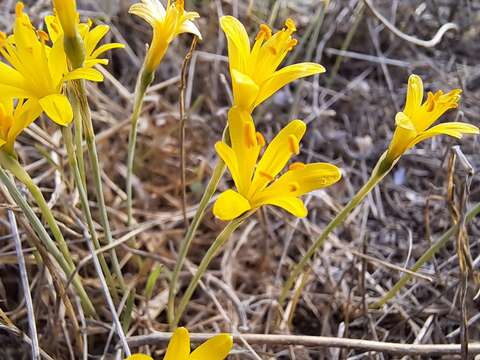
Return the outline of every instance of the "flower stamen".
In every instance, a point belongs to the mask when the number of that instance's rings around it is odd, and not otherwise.
[[[291,133],[288,137],[288,145],[291,153],[297,155],[299,154],[299,142],[296,136],[292,134]]]

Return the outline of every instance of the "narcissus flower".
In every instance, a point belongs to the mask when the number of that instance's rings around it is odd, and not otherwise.
[[[78,32],[84,43],[85,47],[85,56],[84,67],[89,68],[97,64],[106,65],[108,64],[108,59],[102,58],[98,58],[107,51],[118,48],[124,48],[125,46],[119,43],[108,43],[98,46],[100,42],[106,35],[111,28],[107,25],[103,24],[92,27],[93,23],[90,19],[85,23],[78,23]],[[47,26],[48,32],[52,42],[56,43],[58,40],[61,44],[63,42],[61,38],[64,34],[58,16],[49,15],[45,17],[45,22]]]
[[[452,122],[444,123],[431,127],[447,110],[457,108],[461,93],[461,89],[455,89],[445,94],[440,90],[434,93],[429,92],[426,101],[423,102],[424,91],[422,79],[418,76],[413,74],[409,77],[407,93],[405,106],[402,112],[397,113],[395,120],[396,124],[396,128],[386,156],[386,160],[393,161],[399,157],[407,150],[424,140],[437,135],[448,135],[460,139],[463,134],[479,134],[479,129],[475,126],[470,124],[459,122]]]
[[[293,155],[298,155],[301,140],[306,130],[306,124],[300,120],[294,120],[281,130],[266,148],[261,159],[257,162],[261,151],[265,144],[262,134],[256,131],[253,120],[249,112],[238,107],[233,107],[230,111],[228,117],[228,123],[231,142],[231,146],[219,141],[215,146],[217,152],[229,169],[236,187],[237,191],[230,189],[220,194],[215,203],[213,209],[215,216],[222,220],[232,220],[248,210],[255,209],[263,205],[272,205],[280,207],[298,217],[305,217],[308,212],[303,202],[299,197],[307,193],[333,184],[341,178],[340,170],[336,166],[326,163],[319,163],[305,164],[297,162],[290,165],[288,171],[276,178]]]
[[[12,99],[0,101],[0,149],[5,151],[13,155],[14,153],[14,144],[16,137],[36,119],[41,113],[42,109],[33,102],[31,101],[19,101],[15,108]]]
[[[257,106],[268,98],[285,85],[297,79],[319,73],[325,72],[325,68],[321,65],[314,63],[298,63],[277,70],[287,55],[295,46],[297,42],[291,35],[297,30],[293,19],[287,19],[284,28],[273,35],[269,27],[264,24],[260,25],[260,29],[256,37],[253,47],[251,49],[249,38],[245,28],[240,21],[231,16],[223,16],[220,21],[221,26],[227,37],[229,62],[235,105],[240,106],[250,112]]]
[[[55,122],[60,125],[67,125],[73,118],[72,108],[67,98],[63,93],[65,82],[72,80],[83,79],[94,81],[103,81],[103,75],[93,68],[80,68],[68,72],[67,61],[61,42],[54,42],[52,48],[45,44],[50,39],[45,32],[35,30],[27,14],[23,13],[23,3],[17,3],[16,10],[16,19],[12,37],[0,32],[0,53],[10,65],[0,62],[0,99],[28,99],[32,102],[32,106],[38,106]]]
[[[183,33],[190,33],[202,39],[200,32],[192,21],[200,16],[197,12],[186,12],[184,9],[184,0],[177,0],[173,2],[168,0],[166,10],[159,0],[141,0],[141,2],[132,5],[129,10],[129,13],[139,16],[151,25],[153,29],[153,37],[147,55],[145,65],[146,70],[150,72],[154,72],[164,56],[169,45],[175,37]]]
[[[188,330],[185,328],[181,327],[176,329],[170,340],[164,359],[165,360],[222,360],[226,358],[231,350],[233,345],[233,341],[231,335],[225,334],[219,334],[208,340],[190,353],[190,340]],[[125,360],[153,360],[151,357],[143,354],[133,354]]]
[[[64,32],[67,37],[72,37],[76,36],[77,32],[77,27],[79,20],[79,15],[77,11],[76,4],[76,0],[53,0],[54,8],[57,15],[59,19]]]

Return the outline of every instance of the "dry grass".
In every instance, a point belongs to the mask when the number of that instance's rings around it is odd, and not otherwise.
[[[462,116],[479,126],[480,74],[478,59],[480,48],[480,4],[476,1],[435,0],[369,1],[403,33],[429,40],[445,22],[457,23],[458,31],[448,31],[434,48],[422,47],[400,38],[385,28],[360,0],[332,0],[324,17],[320,15],[318,1],[299,0],[291,1],[187,1],[187,9],[195,8],[202,16],[199,24],[205,40],[199,44],[192,60],[186,96],[189,117],[186,124],[187,186],[187,215],[192,217],[215,160],[213,145],[221,136],[229,106],[228,73],[224,38],[218,27],[218,14],[237,14],[253,33],[258,23],[270,21],[277,29],[288,15],[297,21],[301,40],[295,60],[321,62],[328,72],[284,88],[254,114],[259,128],[269,138],[292,118],[306,119],[310,126],[299,157],[306,161],[329,161],[341,167],[345,176],[339,184],[308,196],[309,218],[298,220],[270,207],[256,214],[239,230],[214,262],[181,322],[193,332],[291,333],[422,344],[460,343],[461,316],[459,300],[460,277],[453,238],[449,243],[394,300],[380,310],[367,310],[367,306],[380,298],[419,257],[452,223],[447,197],[448,149],[457,142],[443,137],[429,141],[404,156],[392,173],[332,236],[314,260],[306,287],[299,299],[293,320],[280,330],[276,321],[278,291],[290,268],[324,226],[366,180],[369,172],[391,139],[395,113],[403,106],[406,79],[411,72],[422,75],[429,89],[463,88],[461,111],[448,117]],[[150,34],[146,25],[126,14],[129,1],[82,1],[78,2],[88,15],[111,24],[113,40],[127,43],[127,51],[114,51],[108,71],[118,82],[107,79],[100,87],[92,85],[89,92],[104,174],[106,198],[116,239],[120,239],[131,230],[141,229],[136,238],[136,250],[123,243],[118,248],[128,286],[136,293],[128,335],[146,335],[155,330],[168,331],[165,312],[169,271],[173,268],[179,243],[185,231],[182,213],[179,137],[178,88],[180,67],[190,43],[186,35],[171,48],[157,75],[157,83],[166,82],[150,91],[142,115],[135,173],[135,217],[139,225],[127,230],[124,187],[128,130],[135,78]],[[18,140],[18,154],[51,202],[78,263],[89,254],[75,219],[79,206],[62,147],[57,147],[60,131],[42,119],[35,133],[44,135],[42,142],[26,134]],[[22,226],[20,230],[30,281],[40,347],[55,359],[81,358],[77,340],[79,336],[65,312],[45,265],[37,264],[27,241],[29,234]],[[13,242],[5,210],[0,210],[0,307],[18,328],[28,334],[27,314]],[[246,359],[385,359],[402,358],[386,353],[352,349],[257,344],[237,346],[231,358]],[[87,337],[89,358],[114,358],[118,338],[108,341],[112,323],[91,261],[79,270],[100,316],[96,319],[77,318]],[[223,225],[208,212],[196,237],[181,279],[184,286],[207,248]],[[30,359],[30,346],[3,324],[0,330],[0,359]],[[475,168],[480,164],[478,141],[469,136],[460,146]],[[480,224],[477,219],[468,224],[472,257],[478,264]],[[37,25],[49,9],[49,1],[25,1]],[[157,265],[164,266],[149,301],[143,296],[148,276]],[[467,298],[467,317],[477,319],[476,285],[470,281]],[[11,24],[14,1],[1,1],[0,26],[6,29]],[[473,177],[469,202],[477,202],[480,197],[479,178]],[[478,324],[474,321],[469,328],[470,341],[479,340]],[[164,342],[141,348],[161,355]],[[134,252],[145,260],[140,270],[130,259]],[[56,168],[66,187],[55,181]],[[219,189],[225,189],[231,182],[225,177]],[[349,50],[344,57],[337,56],[339,49]],[[313,30],[311,37],[304,36],[310,26]]]

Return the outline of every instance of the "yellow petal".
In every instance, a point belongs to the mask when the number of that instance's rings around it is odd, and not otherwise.
[[[281,88],[287,84],[297,79],[325,72],[325,69],[322,65],[314,63],[300,63],[292,65],[283,68],[278,71],[274,72],[272,76],[263,83],[260,88],[260,92],[255,102],[254,107],[258,106],[261,103],[271,96]]]
[[[260,89],[258,85],[254,81],[254,80],[247,75],[236,70],[237,69],[232,69],[231,73],[232,79],[232,84],[234,100],[234,105],[238,106],[244,109],[249,112],[252,112],[257,98],[259,94]]]
[[[402,128],[406,130],[415,131],[415,127],[410,118],[403,112],[399,112],[396,114],[395,121],[396,126]]]
[[[259,144],[257,140],[257,135],[252,117],[249,112],[234,105],[228,113],[228,125],[231,143],[238,163],[238,176],[235,181],[238,191],[243,194],[246,194],[251,183],[254,170],[262,144]]]
[[[90,68],[78,68],[66,74],[63,79],[65,81],[69,81],[83,79],[91,81],[99,82],[103,81],[104,77],[103,76],[98,70]]]
[[[308,211],[304,204],[302,200],[296,197],[290,196],[282,196],[284,197],[268,198],[261,205],[272,205],[277,206],[285,210],[291,214],[297,217],[302,218],[307,216]]]
[[[133,354],[131,355],[127,358],[124,360],[153,360],[153,358],[145,354],[137,353],[139,354]]]
[[[63,31],[67,37],[72,37],[76,35],[78,20],[78,14],[76,8],[76,0],[53,0],[55,10],[60,21],[62,26]]]
[[[98,44],[101,40],[108,32],[110,28],[108,25],[106,25],[102,24],[102,25],[95,26],[92,30],[88,31],[86,35],[84,40],[85,44],[85,49],[87,56],[93,53]]]
[[[179,27],[176,33],[178,35],[184,33],[190,33],[197,36],[201,41],[203,39],[201,34],[199,30],[195,24],[190,20],[185,20]]]
[[[239,171],[237,158],[232,148],[222,142],[217,142],[215,145],[215,149],[220,157],[225,163],[229,170],[237,188],[239,188],[241,183]]]
[[[248,62],[248,58],[250,55],[250,43],[248,35],[242,23],[233,16],[223,16],[220,20],[221,27],[227,37],[228,49],[228,53],[230,69],[235,69],[243,73],[247,73],[246,65]]]
[[[188,360],[190,352],[190,340],[188,330],[185,328],[181,327],[177,328],[170,339],[164,360]]]
[[[424,91],[423,88],[423,84],[422,79],[418,75],[412,74],[408,80],[408,85],[406,98],[406,102],[404,112],[409,117],[413,118],[413,114],[419,109],[422,104]]]
[[[234,219],[238,217],[247,211],[251,209],[250,203],[242,195],[230,189],[219,195],[213,206],[213,212],[216,217],[224,221],[228,221]]]
[[[14,143],[18,135],[34,121],[41,115],[42,109],[37,101],[32,99],[25,101],[19,101],[13,113],[14,121],[11,127],[8,132],[6,148],[10,153],[13,153]]]
[[[121,49],[125,48],[125,45],[124,44],[116,43],[110,43],[102,45],[90,54],[88,58],[91,59],[95,59],[105,52],[114,49]]]
[[[268,146],[257,166],[254,177],[252,186],[250,189],[250,196],[253,196],[254,193],[262,189],[276,177],[285,166],[291,157],[298,154],[299,148],[299,144],[306,130],[306,124],[300,120],[293,120],[278,133]]]
[[[24,78],[20,72],[13,68],[0,61],[0,98],[22,98],[27,97],[31,95],[30,91],[26,87],[26,83]]]
[[[59,37],[63,32],[61,28],[61,26],[57,21],[57,17],[52,15],[47,15],[45,18],[45,22],[47,29],[49,35],[52,42],[56,42]]]
[[[86,68],[90,68],[95,66],[96,65],[108,65],[109,61],[108,59],[89,59],[84,61],[84,67]]]
[[[471,124],[464,123],[458,122],[450,122],[437,125],[424,132],[421,133],[407,145],[409,149],[422,141],[437,135],[446,135],[461,139],[464,134],[479,134],[479,128]]]
[[[258,193],[252,201],[255,206],[258,203],[265,203],[270,201],[269,198],[277,198],[286,196],[295,197],[301,196],[309,192],[329,186],[339,181],[341,177],[341,172],[339,168],[332,164],[326,163],[318,163],[306,164],[296,163],[283,175],[269,186],[262,191]]]
[[[65,72],[68,70],[67,65],[67,59],[66,57],[62,38],[54,43],[49,53],[48,58],[48,66],[54,86],[56,87],[61,81]]]
[[[142,0],[141,3],[134,4],[129,8],[129,13],[136,15],[142,18],[147,22],[154,27],[156,22],[164,21],[163,20],[165,16],[165,9],[159,0]]]
[[[59,94],[53,94],[40,99],[39,102],[41,107],[48,117],[53,121],[59,125],[64,126],[68,125],[72,121],[73,117],[73,111],[71,105],[66,96]]]
[[[233,340],[231,335],[225,334],[220,334],[203,343],[196,349],[190,354],[189,360],[222,360],[226,358],[231,350],[233,346]]]

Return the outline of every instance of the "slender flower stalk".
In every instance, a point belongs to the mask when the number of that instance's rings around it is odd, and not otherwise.
[[[172,330],[177,327],[182,316],[187,307],[190,300],[200,280],[206,271],[210,263],[216,256],[223,246],[229,239],[233,233],[253,212],[248,212],[242,216],[229,222],[211,245],[203,257],[201,262],[198,267],[185,292],[181,299],[179,304],[175,312],[173,322],[169,323]]]
[[[127,195],[127,225],[130,226],[133,224],[133,188],[132,183],[136,144],[137,140],[138,124],[145,94],[148,88],[154,79],[154,73],[145,71],[145,66],[143,66],[138,77],[135,92],[135,98],[133,110],[131,118],[131,124],[129,134],[127,157],[126,191]]]
[[[90,235],[95,248],[97,250],[101,248],[98,238],[88,202],[88,198],[86,190],[83,185],[81,175],[75,154],[75,148],[74,148],[72,132],[70,126],[62,127],[63,137],[67,150],[68,161],[71,169],[73,170],[75,181],[79,195],[82,208]],[[107,263],[102,253],[98,254],[99,261],[113,297],[116,302],[118,299],[118,295],[114,280]],[[120,277],[119,280],[123,278]]]
[[[420,77],[416,75],[410,75],[408,83],[406,101],[404,110],[396,115],[396,128],[392,139],[387,151],[380,158],[372,173],[370,178],[354,197],[326,227],[300,260],[293,268],[282,289],[278,302],[283,305],[296,279],[308,264],[311,259],[326,240],[331,232],[339,225],[343,223],[348,215],[392,169],[403,154],[418,143],[433,136],[444,134],[460,139],[463,134],[479,134],[479,129],[475,126],[467,123],[451,122],[441,124],[431,127],[433,123],[447,111],[457,107],[460,99],[460,89],[455,89],[446,94],[441,91],[434,93],[428,93],[427,100],[423,103],[423,83]]]
[[[99,208],[101,221],[104,231],[107,244],[113,244],[113,238],[108,217],[103,191],[100,165],[95,140],[95,136],[92,121],[90,109],[88,105],[88,101],[83,82],[77,80],[73,85],[75,100],[77,104],[85,130],[85,134],[90,162],[92,166],[92,172],[97,200]],[[124,281],[119,261],[114,248],[111,248],[110,252],[113,270],[122,288],[126,287]],[[77,181],[82,181],[82,183],[77,185],[83,187],[83,180],[81,174]],[[77,149],[77,152],[82,151],[82,149]],[[85,196],[88,196],[85,188]],[[91,233],[92,239],[94,239],[94,235]],[[88,198],[86,204],[88,207]],[[94,231],[94,228],[89,229]],[[76,165],[78,168],[78,163]]]
[[[132,182],[138,127],[138,123],[146,91],[153,81],[155,72],[166,52],[170,43],[179,35],[183,33],[190,33],[202,39],[201,33],[192,21],[199,17],[198,13],[184,11],[184,0],[177,0],[173,2],[169,0],[166,9],[159,0],[141,0],[141,2],[134,4],[130,7],[129,12],[140,17],[152,26],[153,32],[152,40],[147,52],[146,57],[138,76],[135,91],[135,97],[133,110],[131,118],[131,125],[129,135],[126,182],[128,227],[133,224],[133,195]]]
[[[173,333],[168,345],[164,360],[224,360],[230,352],[233,346],[233,340],[231,334],[219,334],[211,338],[199,346],[192,353],[190,347],[190,339],[188,330],[183,327],[179,327]],[[147,355],[138,353],[130,356],[124,360],[153,360],[153,358]]]
[[[290,290],[298,278],[305,269],[311,259],[327,239],[330,234],[336,227],[344,222],[347,217],[363,200],[380,182],[389,172],[394,165],[393,163],[389,168],[385,168],[384,158],[385,160],[385,154],[382,156],[372,172],[371,176],[367,182],[362,187],[342,210],[332,219],[319,236],[309,248],[298,263],[293,267],[287,280],[283,286],[279,298],[279,304],[283,306]]]
[[[95,65],[108,63],[107,59],[98,59],[98,57],[107,50],[124,47],[120,44],[106,44],[97,48],[100,41],[110,29],[105,25],[96,26],[93,30],[91,20],[86,24],[80,24],[75,0],[54,0],[54,5],[56,12],[56,16],[47,17],[46,21],[49,33],[54,43],[60,43],[63,36],[64,50],[73,68],[78,69],[83,67],[90,68]],[[82,145],[82,134],[84,128],[90,162],[92,166],[96,195],[99,207],[102,225],[105,233],[106,243],[111,244],[113,240],[104,198],[100,166],[90,110],[83,81],[74,81],[71,86],[71,103],[75,105],[75,134],[75,142],[77,147],[76,158],[76,165],[80,175],[78,179],[82,183],[77,183],[77,187],[82,187],[87,197],[85,172]],[[112,248],[110,252],[113,269],[122,288],[125,286],[121,269],[115,250]],[[87,219],[91,216],[84,207],[84,212]],[[97,236],[91,232],[91,238],[95,240]],[[82,48],[82,55],[78,52]],[[89,230],[95,230],[90,226]],[[88,205],[88,198],[85,203]]]
[[[226,167],[225,163],[219,158],[208,183],[200,201],[196,212],[192,221],[189,226],[185,237],[181,243],[174,269],[171,279],[169,289],[169,295],[167,309],[168,320],[169,324],[173,323],[175,315],[175,298],[177,290],[177,284],[180,273],[188,253],[188,251],[194,238],[196,231],[202,220],[205,212],[211,199],[212,198],[225,171]]]
[[[28,203],[17,188],[15,184],[0,165],[0,180],[5,186],[16,203],[22,210],[45,247],[57,262],[68,279],[74,271],[74,268],[70,266],[68,262],[60,251],[43,226],[42,223]],[[88,315],[93,316],[96,314],[95,308],[93,306],[88,295],[83,287],[79,276],[75,275],[72,281],[74,287],[81,301],[83,309]]]

